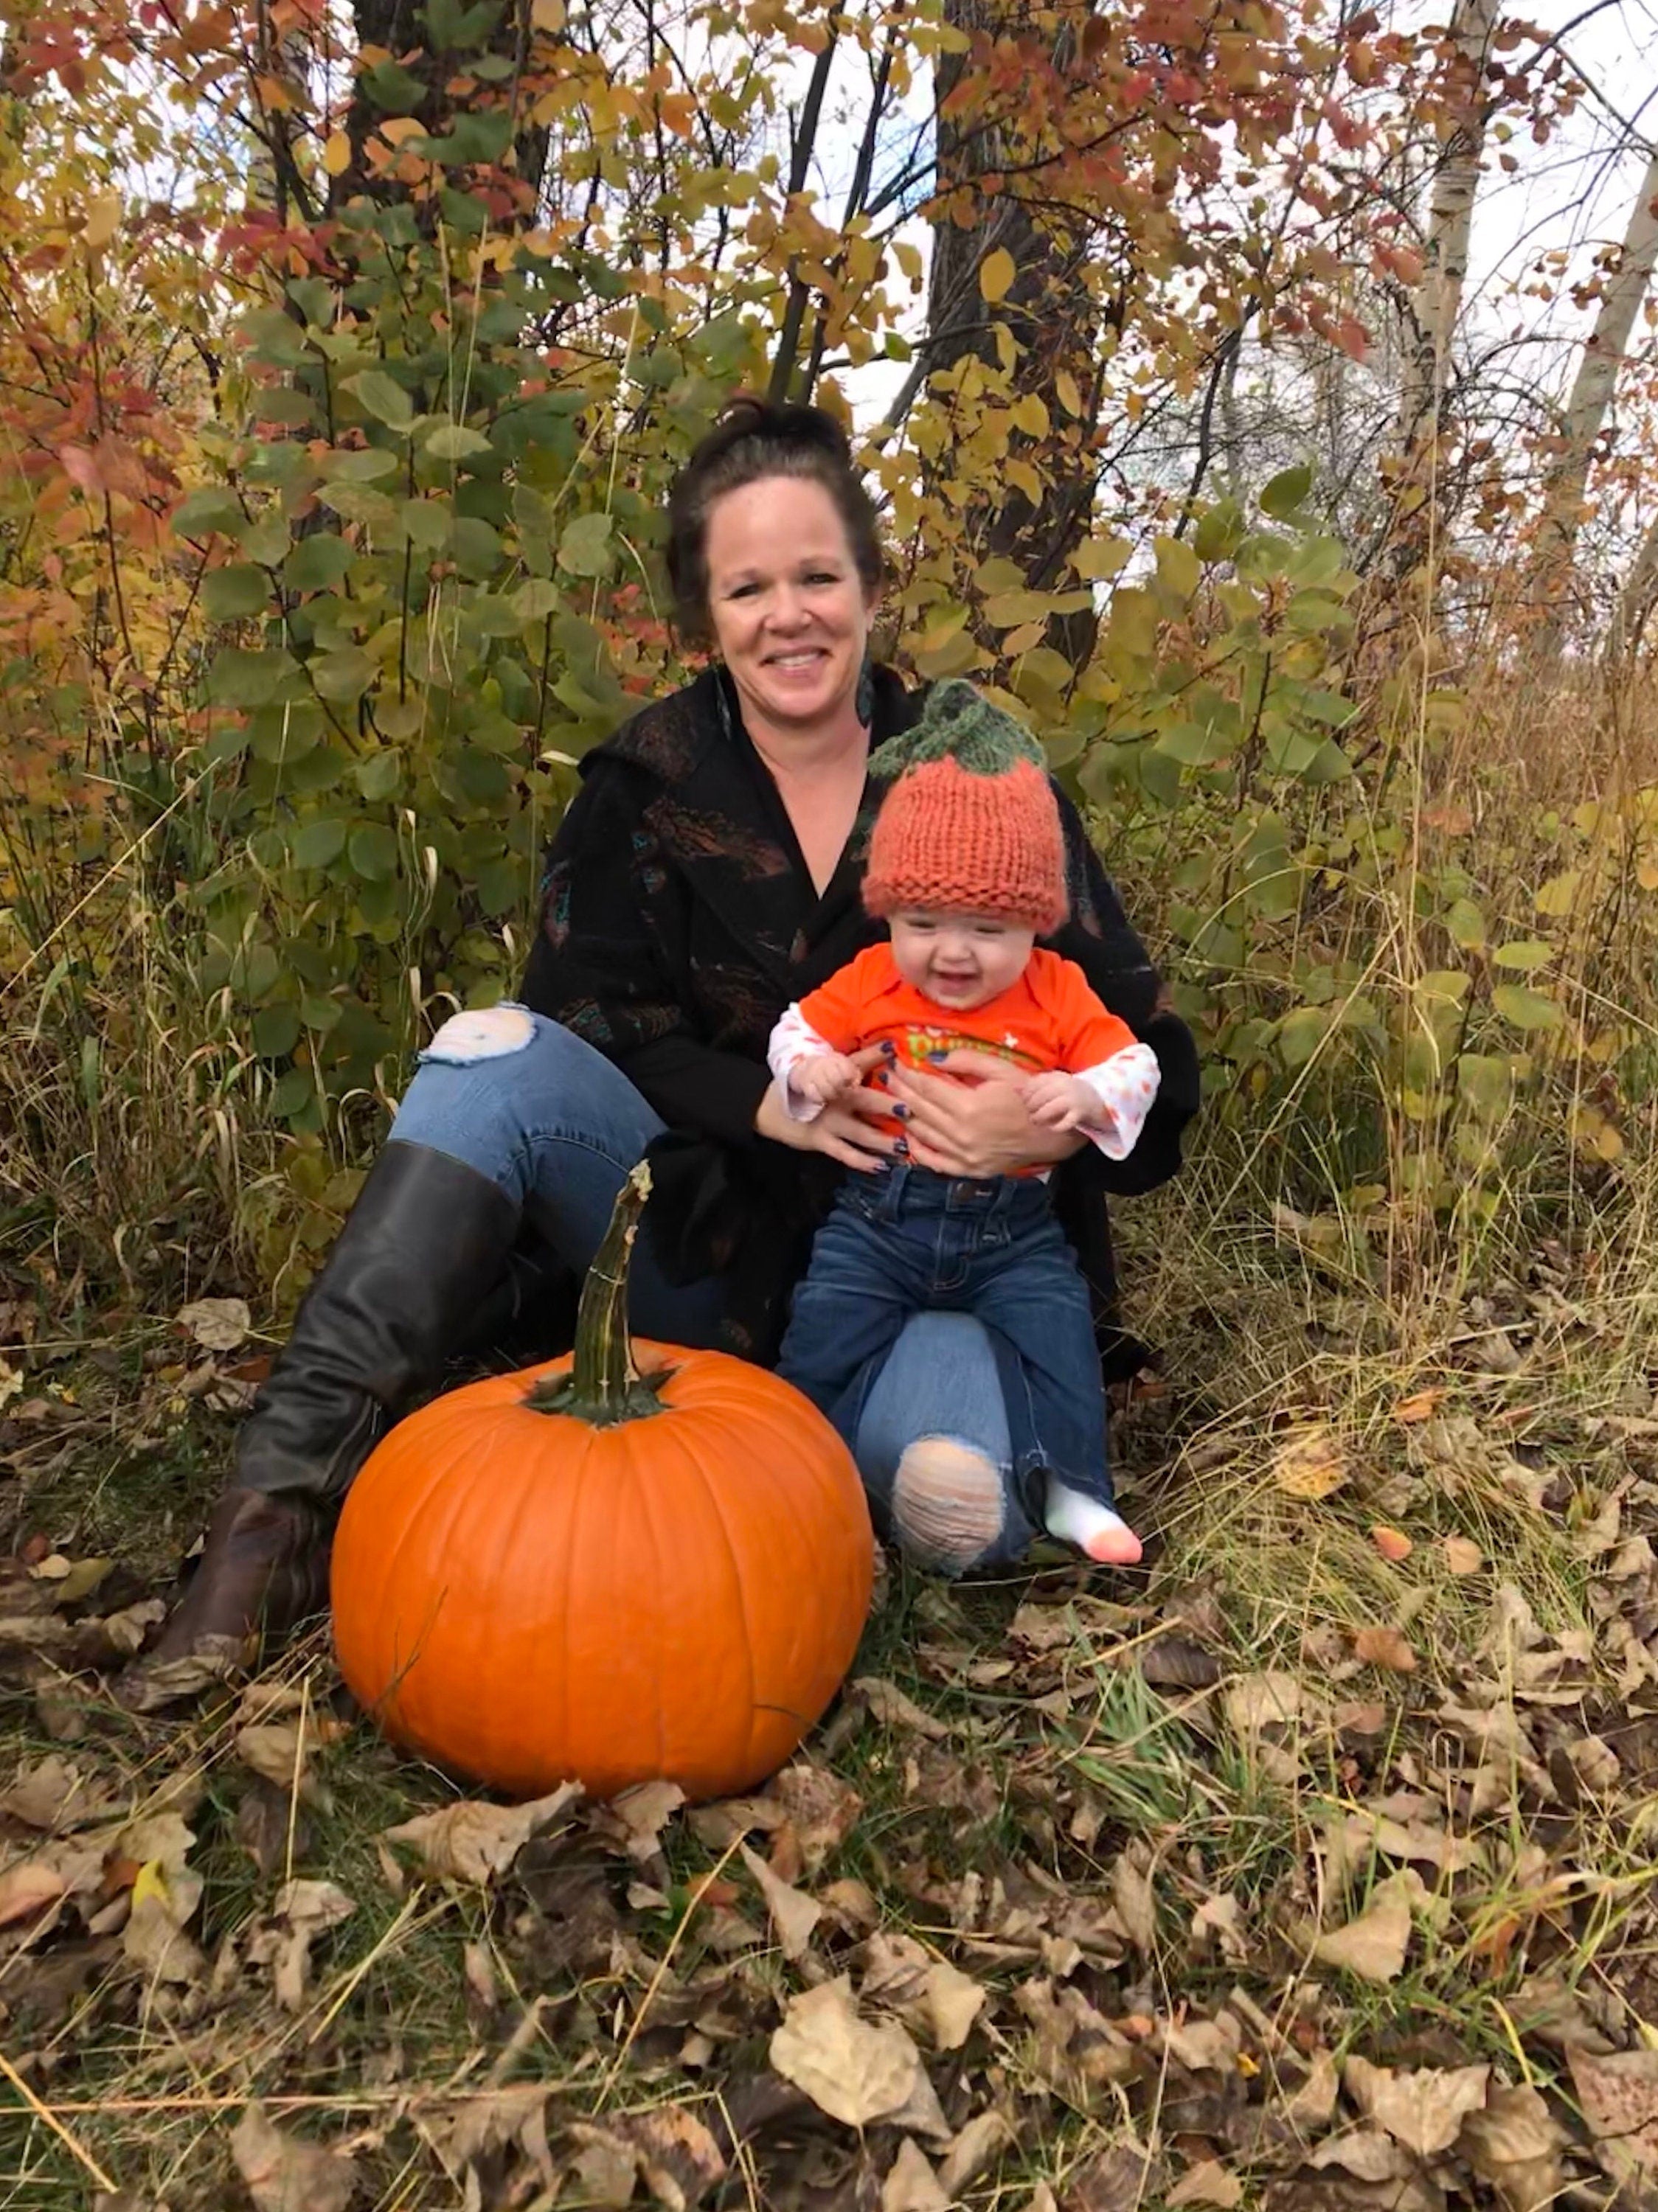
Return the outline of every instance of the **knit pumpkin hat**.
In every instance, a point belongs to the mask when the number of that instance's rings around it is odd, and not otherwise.
[[[884,917],[905,908],[928,908],[998,916],[1050,935],[1065,920],[1069,908],[1064,836],[1042,750],[1031,732],[962,678],[935,684],[915,727],[887,741],[870,758],[871,773],[894,779],[871,834],[863,895],[869,912]]]

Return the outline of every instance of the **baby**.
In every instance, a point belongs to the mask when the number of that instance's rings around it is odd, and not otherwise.
[[[1114,1159],[1131,1152],[1158,1087],[1156,1056],[1094,994],[1079,968],[1034,941],[1058,930],[1069,911],[1063,831],[1039,746],[1020,725],[963,681],[935,686],[916,730],[887,745],[871,766],[897,777],[875,824],[863,890],[867,907],[889,921],[889,941],[869,949],[780,1018],[771,1040],[769,1061],[787,1111],[802,1121],[868,1082],[852,1055],[878,1046],[892,1064],[923,1067],[963,1048],[995,1055],[1025,1071],[1019,1084],[1033,1120],[1053,1131],[1079,1130]],[[936,1173],[911,1157],[897,1103],[885,1127],[898,1139],[892,1164],[846,1178],[797,1294],[777,1371],[809,1396],[852,1442],[868,1390],[905,1322],[922,1310],[966,1310],[984,1323],[997,1352],[1018,1480],[1045,1475],[1040,1515],[1047,1529],[1102,1563],[1132,1564],[1141,1541],[1116,1511],[1106,1462],[1105,1403],[1087,1285],[1048,1202],[1045,1170],[973,1181]]]

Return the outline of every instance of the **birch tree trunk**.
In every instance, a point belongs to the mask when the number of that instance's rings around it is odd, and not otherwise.
[[[1423,273],[1411,301],[1396,438],[1399,450],[1410,455],[1437,434],[1449,374],[1452,345],[1466,278],[1472,225],[1490,109],[1484,86],[1484,64],[1498,17],[1500,0],[1456,0],[1448,33],[1458,54],[1454,76],[1462,100],[1435,173],[1430,197]]]
[[[1588,476],[1633,330],[1658,263],[1658,150],[1649,162],[1620,248],[1605,280],[1595,325],[1585,343],[1564,415],[1562,450],[1548,473],[1533,589],[1536,599],[1557,602],[1550,610],[1546,636],[1557,641],[1564,610],[1559,604],[1566,586],[1583,517]]]

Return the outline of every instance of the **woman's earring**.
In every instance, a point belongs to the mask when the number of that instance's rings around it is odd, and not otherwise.
[[[875,702],[874,694],[873,665],[869,650],[866,647],[858,678],[855,699],[855,712],[859,723],[868,728],[872,722]]]

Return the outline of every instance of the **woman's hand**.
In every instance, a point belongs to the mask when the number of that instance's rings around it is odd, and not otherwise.
[[[1058,1132],[1042,1127],[1031,1118],[1023,1094],[1024,1072],[996,1056],[965,1049],[953,1052],[938,1063],[938,1073],[895,1067],[889,1079],[890,1097],[905,1109],[902,1116],[910,1156],[919,1164],[952,1176],[984,1180],[1026,1169],[1054,1165],[1082,1149],[1087,1139],[1074,1131]],[[952,1075],[983,1079],[970,1085],[948,1080]]]
[[[891,1101],[884,1091],[864,1088],[846,1091],[827,1102],[812,1121],[801,1121],[791,1118],[774,1082],[763,1096],[753,1122],[756,1133],[797,1150],[823,1152],[845,1166],[863,1172],[872,1171],[893,1152],[896,1140],[870,1126],[870,1119],[887,1116],[892,1111]],[[860,1077],[879,1066],[891,1064],[884,1048],[875,1045],[850,1057]]]

